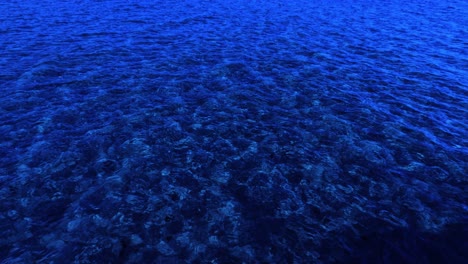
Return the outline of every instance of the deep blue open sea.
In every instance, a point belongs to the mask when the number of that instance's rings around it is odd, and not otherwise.
[[[326,263],[468,263],[468,2],[464,0],[379,1],[273,0],[213,0],[209,1],[89,0],[5,0],[0,3],[0,264],[44,263],[138,263],[182,264],[269,263],[275,264]]]

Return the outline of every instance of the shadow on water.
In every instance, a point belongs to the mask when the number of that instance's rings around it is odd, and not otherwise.
[[[433,263],[466,263],[468,244],[468,224],[467,218],[462,222],[447,225],[444,229],[437,233],[424,232],[409,228],[398,228],[394,229],[382,228],[382,231],[376,232],[370,232],[354,238],[354,246],[352,247],[351,258],[340,260],[349,263]],[[381,220],[376,219],[373,224],[368,223],[368,225],[380,224],[384,225]]]

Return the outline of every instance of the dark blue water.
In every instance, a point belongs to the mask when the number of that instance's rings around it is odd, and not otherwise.
[[[8,0],[0,2],[0,260],[4,263],[463,263],[468,257],[468,7],[467,1],[302,1],[228,1],[92,1]]]

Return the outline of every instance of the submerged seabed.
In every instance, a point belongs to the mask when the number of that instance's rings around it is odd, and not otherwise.
[[[0,96],[0,259],[5,263],[350,263],[460,263],[467,259],[468,215],[467,179],[468,171],[468,54],[467,1],[360,1],[35,1],[11,1],[0,4]]]

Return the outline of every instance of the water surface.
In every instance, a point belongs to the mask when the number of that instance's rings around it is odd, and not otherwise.
[[[220,1],[9,1],[0,4],[0,260],[4,263],[461,263],[467,258],[468,216],[467,178],[468,172],[468,6],[466,1],[304,1]]]

